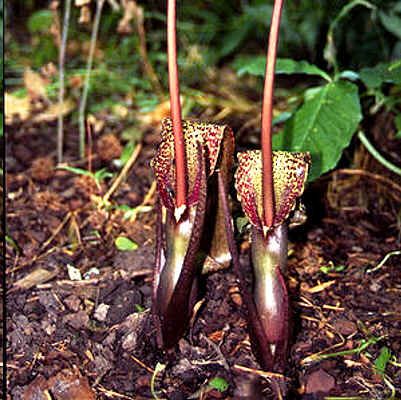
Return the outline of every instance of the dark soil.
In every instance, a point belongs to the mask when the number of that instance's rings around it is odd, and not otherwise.
[[[289,399],[322,399],[337,396],[370,399],[386,399],[401,396],[401,255],[391,256],[379,269],[372,271],[389,252],[400,249],[400,181],[378,166],[362,149],[356,149],[356,165],[377,175],[351,174],[348,170],[331,174],[310,186],[304,196],[310,219],[307,224],[291,232],[288,281],[293,311],[293,341],[285,376],[274,377],[263,374],[251,352],[243,304],[236,279],[231,269],[205,277],[205,294],[198,304],[190,329],[174,351],[166,355],[156,347],[155,331],[150,312],[156,212],[140,213],[135,221],[124,220],[122,211],[101,208],[98,199],[110,187],[106,181],[99,190],[90,178],[78,176],[64,170],[54,169],[55,126],[30,126],[26,124],[8,129],[7,162],[7,195],[8,365],[8,398],[16,399],[87,399],[145,399],[151,399],[152,375],[159,398],[182,399],[277,398],[279,390]],[[139,206],[154,180],[148,166],[159,137],[156,130],[147,132],[140,155],[129,176],[112,198],[113,204]],[[113,241],[120,235],[127,236],[140,245],[134,252],[117,251]],[[95,136],[93,171],[104,167],[117,172],[112,161],[98,153]],[[68,128],[66,155],[72,159],[77,147],[75,127]],[[213,377],[223,377],[230,385],[223,393],[207,386]],[[383,373],[375,369],[375,362],[384,349],[392,353]],[[248,243],[242,238],[239,242],[243,264],[247,262]],[[72,267],[79,270],[83,280],[71,280],[68,272]],[[346,351],[336,356],[318,356]],[[153,372],[163,364],[159,373]]]

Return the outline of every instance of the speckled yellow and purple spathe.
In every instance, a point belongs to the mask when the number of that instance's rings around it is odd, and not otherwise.
[[[272,228],[279,226],[288,218],[290,213],[295,207],[297,198],[302,195],[307,177],[308,169],[311,160],[309,153],[276,151],[278,152],[273,152],[273,178],[275,210],[273,224]],[[239,165],[235,175],[235,185],[238,199],[241,203],[243,209],[251,224],[261,230],[263,229],[263,203],[262,180],[262,155],[260,150],[254,150],[243,152],[238,154]]]
[[[225,153],[227,151],[232,154],[234,147],[234,136],[232,130],[228,126],[195,121],[182,121],[186,153],[187,185],[187,207],[196,203],[198,198],[198,189],[196,184],[198,172],[199,148],[201,149],[202,157],[206,157],[206,171],[207,177],[211,176],[214,172],[217,165],[220,151],[224,142]],[[175,206],[175,173],[174,150],[174,133],[171,119],[167,118],[162,121],[161,141],[156,154],[151,162],[151,166],[155,174],[160,198],[164,207],[173,210]]]

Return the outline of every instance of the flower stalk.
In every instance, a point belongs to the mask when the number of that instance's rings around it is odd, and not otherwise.
[[[267,231],[272,227],[274,216],[274,202],[273,183],[272,160],[272,124],[273,96],[275,69],[280,22],[283,4],[283,0],[275,0],[273,10],[267,50],[265,78],[261,122],[261,142],[262,152],[263,174],[263,201],[264,217],[263,231],[266,237]]]
[[[176,0],[168,0],[167,25],[168,59],[168,70],[171,116],[173,124],[174,136],[175,163],[176,169],[176,209],[174,214],[177,221],[180,219],[186,208],[186,187],[185,154],[184,135],[183,135],[179,84],[178,75],[177,52],[176,27]]]

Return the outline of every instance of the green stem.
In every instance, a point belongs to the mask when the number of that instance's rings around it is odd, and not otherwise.
[[[80,157],[84,159],[85,153],[85,113],[90,82],[90,79],[94,55],[96,43],[98,35],[99,28],[101,15],[104,3],[105,0],[98,0],[97,5],[93,28],[92,31],[90,45],[88,60],[87,59],[86,73],[83,91],[81,100],[79,108],[79,145]]]
[[[362,131],[358,131],[358,137],[371,155],[381,164],[389,170],[398,175],[401,176],[401,168],[398,167],[383,157],[375,148]]]
[[[359,6],[363,6],[367,8],[372,10],[376,10],[377,8],[375,5],[365,0],[353,0],[344,6],[333,20],[330,25],[328,30],[324,52],[324,57],[334,68],[335,75],[338,75],[339,70],[335,54],[336,48],[334,42],[334,30],[341,19],[345,17],[354,7]]]
[[[59,111],[58,115],[57,138],[57,157],[58,163],[62,163],[63,159],[63,140],[64,142],[63,133],[63,107],[65,87],[64,72],[65,56],[70,16],[71,6],[71,0],[66,0],[65,3],[62,37],[60,45],[59,60],[59,91],[58,95]]]

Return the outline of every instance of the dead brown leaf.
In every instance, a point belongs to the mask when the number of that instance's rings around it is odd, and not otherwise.
[[[30,68],[26,68],[24,72],[23,78],[24,80],[24,84],[28,92],[29,96],[32,100],[47,99],[46,89],[47,83],[41,76],[39,73],[35,72]]]
[[[143,114],[138,118],[143,125],[150,125],[155,127],[159,125],[161,120],[169,116],[170,114],[170,103],[168,100],[161,103],[153,110],[145,114]]]
[[[119,34],[128,34],[132,33],[132,29],[131,22],[134,18],[137,12],[137,6],[135,1],[123,1],[124,13],[122,18],[119,22],[117,30]]]
[[[69,400],[73,399],[86,400],[95,400],[96,398],[95,394],[88,382],[88,379],[80,374],[76,367],[72,370],[63,370],[56,375],[47,380],[43,376],[39,375],[25,390],[23,400],[30,400],[34,399],[41,400],[48,400],[52,399],[59,400]]]
[[[75,6],[80,7],[90,4],[91,0],[75,0]]]
[[[49,270],[42,268],[37,268],[27,275],[14,283],[14,289],[26,290],[31,288],[37,285],[48,281],[57,276],[58,272],[58,267],[53,270]]]
[[[33,122],[37,123],[44,122],[49,122],[57,119],[60,112],[64,116],[72,112],[75,107],[75,102],[71,99],[66,99],[62,105],[62,107],[57,103],[52,104],[45,110],[41,113],[37,115],[33,118]]]
[[[79,24],[89,24],[91,21],[91,12],[89,7],[85,5],[80,10]]]
[[[100,119],[97,119],[93,114],[89,114],[87,118],[87,122],[92,128],[95,134],[96,133],[100,133],[103,129],[105,125],[105,121]]]
[[[29,97],[19,98],[12,94],[5,92],[5,123],[8,125],[12,125],[17,118],[20,121],[24,121],[28,119],[30,115],[31,111],[31,105]]]
[[[337,282],[335,280],[331,280],[317,285],[311,288],[309,288],[305,291],[312,294],[320,292],[331,286]]]

